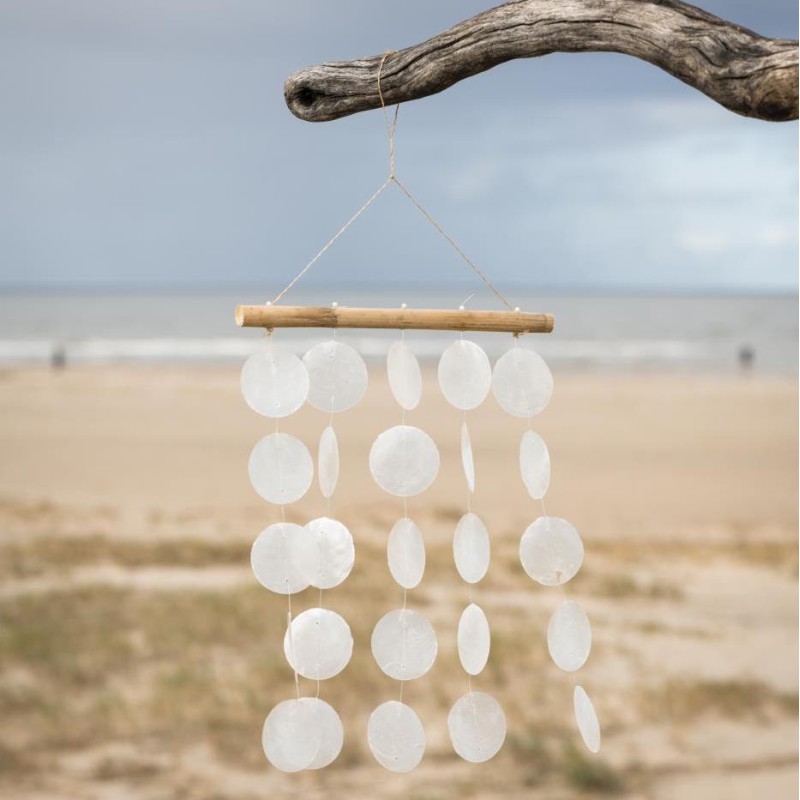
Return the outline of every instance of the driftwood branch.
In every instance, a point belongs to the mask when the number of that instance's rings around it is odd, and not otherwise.
[[[381,87],[386,105],[418,99],[442,91],[457,82],[513,59],[546,55],[555,52],[610,51],[634,56],[657,66],[737,114],[770,121],[798,119],[798,41],[770,39],[677,0],[515,0],[482,13],[422,43],[387,55],[381,71]],[[324,121],[379,107],[378,74],[383,54],[346,62],[333,62],[303,69],[288,77],[284,89],[287,105],[296,116],[307,121]]]

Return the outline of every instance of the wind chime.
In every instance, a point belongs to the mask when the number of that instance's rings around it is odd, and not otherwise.
[[[519,344],[519,335],[553,331],[552,315],[522,312],[510,304],[395,176],[394,138],[398,110],[390,124],[384,105],[390,157],[390,175],[382,185],[271,303],[236,308],[237,325],[267,329],[265,345],[245,362],[240,380],[245,401],[254,411],[275,421],[275,430],[256,443],[249,458],[249,476],[254,489],[266,501],[279,507],[282,520],[263,529],[252,546],[251,563],[256,579],[269,590],[287,596],[287,625],[282,648],[294,675],[295,697],[279,702],[266,716],[261,743],[271,765],[288,773],[331,765],[341,750],[345,734],[338,713],[320,697],[320,682],[339,674],[352,658],[353,640],[347,620],[323,606],[323,592],[341,585],[354,566],[355,546],[350,530],[333,516],[332,503],[338,481],[339,450],[334,416],[357,405],[367,390],[368,370],[357,350],[335,338],[336,328],[399,329],[401,337],[388,348],[387,367],[389,387],[400,409],[399,424],[380,433],[371,447],[367,466],[380,489],[402,500],[401,514],[387,536],[389,573],[402,591],[402,605],[377,620],[371,636],[371,652],[383,673],[400,682],[399,699],[384,702],[373,711],[367,725],[367,742],[379,765],[396,772],[409,772],[419,764],[425,751],[425,731],[414,709],[403,701],[403,683],[422,677],[433,665],[439,648],[436,633],[428,619],[414,608],[407,594],[421,582],[425,567],[424,535],[408,513],[408,499],[424,492],[439,474],[439,447],[428,433],[405,421],[421,400],[422,380],[418,361],[405,339],[406,329],[459,331],[459,337],[444,350],[438,365],[438,384],[446,400],[462,414],[460,449],[468,502],[454,532],[453,555],[457,572],[468,588],[466,605],[457,624],[457,650],[470,690],[454,702],[447,721],[454,752],[469,762],[486,762],[503,747],[507,719],[498,701],[487,692],[472,690],[472,679],[481,673],[489,659],[491,634],[488,620],[472,593],[489,569],[491,548],[488,528],[471,507],[476,478],[467,413],[481,405],[491,391],[504,412],[528,422],[519,445],[520,476],[532,499],[541,502],[541,514],[522,534],[518,553],[525,572],[541,585],[563,587],[580,569],[584,553],[581,538],[569,521],[548,515],[543,504],[551,476],[548,448],[531,422],[549,403],[553,389],[552,374],[539,354]],[[396,185],[505,305],[506,311],[408,309],[279,306],[277,302],[390,184]],[[580,604],[562,597],[546,629],[548,649],[556,667],[573,674],[587,661],[591,645],[591,626]],[[316,447],[316,474],[327,513],[302,525],[286,522],[285,507],[303,498],[314,481],[314,460],[306,443],[279,429],[279,420],[295,413],[305,402],[329,415]],[[301,358],[274,343],[273,330],[286,327],[331,328],[334,337],[316,344]],[[586,690],[574,683],[574,713],[580,735],[591,752],[599,751],[601,729]],[[463,335],[474,330],[514,334],[513,345],[492,367],[484,349]],[[312,586],[319,591],[318,605],[293,617],[291,596]],[[299,676],[317,682],[316,696],[301,696]]]

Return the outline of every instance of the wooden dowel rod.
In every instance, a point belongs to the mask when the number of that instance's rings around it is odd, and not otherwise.
[[[554,326],[554,318],[552,314],[511,311],[368,308],[242,305],[237,307],[235,315],[237,325],[241,327],[261,327],[269,329],[283,327],[323,327],[438,330],[504,332],[519,334],[528,333],[550,333]]]

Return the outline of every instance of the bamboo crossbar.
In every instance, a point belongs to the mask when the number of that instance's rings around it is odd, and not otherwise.
[[[442,330],[461,331],[503,332],[516,334],[539,333],[551,333],[554,327],[554,318],[553,314],[508,311],[372,308],[249,305],[241,305],[236,308],[235,317],[238,327],[261,327],[265,328],[298,327]]]

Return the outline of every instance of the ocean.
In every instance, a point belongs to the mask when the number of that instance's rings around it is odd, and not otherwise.
[[[547,335],[533,334],[524,341],[537,349],[552,365],[579,370],[665,370],[731,372],[742,368],[743,362],[759,373],[796,376],[798,367],[798,303],[795,295],[515,295],[509,299],[526,311],[553,312],[557,319],[554,333]],[[264,289],[197,293],[43,294],[7,293],[0,298],[0,366],[6,368],[62,362],[66,364],[239,362],[258,347],[263,331],[237,329],[233,317],[235,305],[263,303],[269,295]],[[455,308],[467,298],[448,289],[431,292],[344,290],[296,291],[286,298],[285,304],[327,304],[336,299],[341,305],[433,307]],[[382,357],[397,331],[339,330],[337,336],[354,345],[368,360]],[[454,333],[413,331],[405,335],[420,359],[436,359]],[[320,330],[283,330],[273,335],[298,353],[325,334]],[[511,344],[507,334],[475,334],[474,338],[495,358]],[[500,308],[497,299],[482,292],[466,302],[469,308]]]

